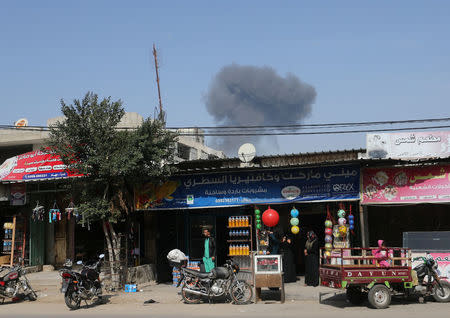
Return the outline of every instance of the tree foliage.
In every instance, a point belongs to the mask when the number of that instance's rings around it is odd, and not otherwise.
[[[99,100],[96,94],[88,92],[82,100],[75,99],[69,106],[61,99],[61,110],[65,120],[59,122],[50,128],[50,137],[48,141],[48,145],[52,151],[59,155],[70,170],[78,172],[86,176],[73,181],[74,187],[77,191],[79,209],[88,221],[104,220],[115,223],[133,210],[133,186],[141,181],[150,180],[157,182],[169,176],[173,171],[172,161],[176,135],[164,128],[164,123],[159,120],[147,119],[136,129],[118,129],[118,125],[125,113],[121,101],[112,101],[110,97]]]

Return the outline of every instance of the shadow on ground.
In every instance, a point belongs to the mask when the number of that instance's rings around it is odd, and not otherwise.
[[[367,299],[360,305],[354,305],[347,301],[346,294],[344,293],[331,293],[327,294],[321,294],[321,304],[343,309],[351,307],[371,307]],[[415,297],[410,297],[408,298],[393,296],[391,302],[390,307],[409,305],[415,304],[419,305],[419,300]]]

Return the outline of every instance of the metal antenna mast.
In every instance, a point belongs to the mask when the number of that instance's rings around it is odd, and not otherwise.
[[[153,45],[153,52],[155,67],[156,75],[156,79],[158,91],[159,105],[159,117],[158,115],[159,120],[163,121],[164,123],[165,119],[164,112],[163,112],[161,96],[160,89],[159,73],[158,66],[157,53],[156,48],[154,43]]]

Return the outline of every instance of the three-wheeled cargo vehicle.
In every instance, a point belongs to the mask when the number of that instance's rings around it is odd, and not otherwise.
[[[387,308],[390,304],[392,295],[402,295],[406,297],[414,295],[419,297],[419,301],[424,301],[426,297],[431,296],[438,302],[450,302],[450,283],[440,276],[437,270],[437,265],[432,257],[421,258],[421,264],[412,269],[411,250],[406,248],[386,248],[389,252],[383,263],[373,255],[374,248],[343,248],[330,251],[321,248],[320,263],[320,275],[321,285],[333,288],[346,290],[347,298],[352,304],[361,304],[366,298],[374,308]]]

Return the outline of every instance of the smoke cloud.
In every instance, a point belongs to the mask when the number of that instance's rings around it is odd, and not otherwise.
[[[222,68],[214,77],[205,98],[205,103],[208,111],[219,126],[273,125],[280,125],[295,124],[300,122],[311,113],[312,107],[316,97],[316,91],[314,87],[302,81],[296,76],[291,73],[282,78],[272,67],[245,66],[232,64]],[[273,136],[234,136],[232,137],[216,137],[213,141],[215,147],[225,151],[227,155],[235,157],[239,146],[245,142],[255,143],[258,155],[278,150],[277,138]]]

